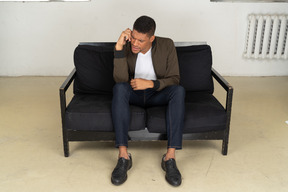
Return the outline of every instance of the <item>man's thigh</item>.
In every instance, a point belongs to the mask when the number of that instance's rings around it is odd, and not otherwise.
[[[169,86],[160,91],[156,91],[146,102],[146,106],[156,106],[167,105],[173,96],[176,95],[179,90],[179,87],[181,86],[175,85],[171,86]]]
[[[113,97],[118,97],[125,100],[128,99],[129,103],[130,104],[135,105],[144,106],[144,96],[143,91],[134,91],[130,85],[129,83],[125,82],[121,83],[118,83],[114,86]]]

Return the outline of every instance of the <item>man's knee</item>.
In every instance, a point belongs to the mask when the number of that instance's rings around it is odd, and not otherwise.
[[[179,85],[178,84],[177,89],[179,93],[180,94],[184,96],[185,96],[185,91],[184,87],[183,87]]]
[[[186,92],[184,88],[182,86],[178,85],[174,85],[173,88],[174,96],[175,96],[180,99],[184,99],[185,98],[185,94]]]

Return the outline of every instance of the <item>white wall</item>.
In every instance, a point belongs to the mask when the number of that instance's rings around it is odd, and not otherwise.
[[[69,74],[73,67],[73,51],[79,42],[116,41],[121,31],[131,26],[136,18],[145,14],[154,18],[157,23],[156,35],[170,37],[175,41],[205,41],[212,46],[214,61],[214,66],[222,75],[265,76],[277,76],[288,75],[288,60],[248,60],[243,58],[242,54],[244,49],[248,14],[253,13],[288,13],[288,3],[212,3],[208,0],[148,0],[144,1],[120,0],[93,0],[89,2],[59,2],[49,3],[33,2],[29,3],[15,2],[0,2],[0,76],[43,75],[61,76]]]

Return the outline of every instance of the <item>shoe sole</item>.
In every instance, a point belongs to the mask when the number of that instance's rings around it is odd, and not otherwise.
[[[176,187],[180,186],[182,182],[180,180],[180,183],[175,185],[175,184],[170,183],[167,178],[165,175],[165,177],[166,181],[171,185],[175,187]]]
[[[113,181],[112,177],[111,180],[112,184],[117,185],[115,186],[123,185],[121,184],[125,183],[126,179],[127,180],[128,177],[127,174],[123,181],[118,183],[114,181]]]

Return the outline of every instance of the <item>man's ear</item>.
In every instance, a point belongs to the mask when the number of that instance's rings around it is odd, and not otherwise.
[[[152,43],[155,39],[155,35],[154,35],[150,37],[150,42]]]

